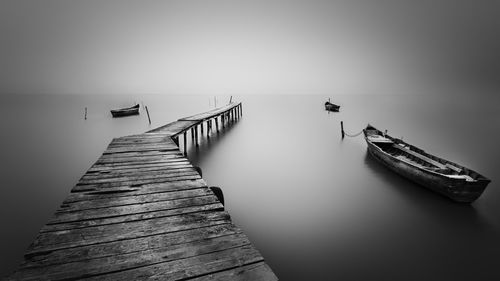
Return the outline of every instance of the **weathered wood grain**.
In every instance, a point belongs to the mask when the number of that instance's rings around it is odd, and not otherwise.
[[[201,178],[199,174],[194,174],[190,174],[171,176],[159,177],[153,178],[132,180],[126,181],[114,182],[110,182],[95,184],[77,184],[72,190],[72,192],[92,191],[109,188],[123,186],[136,187],[141,186],[147,184],[168,182],[177,181],[181,181],[195,179],[199,179]]]
[[[117,169],[119,168],[97,171],[88,173],[83,176],[82,179],[90,179],[107,178],[125,176],[129,176],[138,175],[145,172],[156,172],[158,173],[167,172],[171,170],[179,170],[189,168],[195,168],[190,164],[181,163],[181,164],[170,165],[166,166],[161,166],[143,167],[139,166],[136,168]]]
[[[175,245],[185,244],[190,242],[209,239],[243,232],[238,228],[232,224],[221,224],[219,225],[196,228],[183,231],[167,233],[125,240],[114,241],[101,244],[89,245],[59,250],[31,255],[27,257],[21,267],[39,267],[49,265],[54,265],[106,257],[149,250],[150,249],[162,248]]]
[[[202,212],[223,211],[224,207],[220,202],[204,205],[196,205],[180,208],[160,210],[156,210],[151,212],[146,212],[129,215],[103,218],[68,222],[63,222],[59,224],[46,224],[39,232],[46,232],[66,230],[89,227],[90,226],[96,226],[113,224],[124,223],[135,221],[139,221],[147,219],[174,216],[178,215]]]
[[[209,188],[199,188],[197,189],[192,189],[176,191],[130,196],[119,197],[97,198],[91,201],[64,202],[57,211],[57,213],[70,212],[82,211],[86,210],[120,206],[158,202],[177,199],[214,195]]]
[[[198,240],[181,244],[164,246],[159,248],[152,247],[139,251],[111,256],[78,261],[40,267],[25,267],[21,269],[23,277],[31,276],[34,280],[38,280],[39,276],[43,276],[45,280],[55,280],[86,277],[87,276],[96,276],[104,274],[133,269],[157,264],[175,262],[181,260],[185,260],[200,255],[204,255],[232,249],[249,245],[250,243],[244,234],[238,233],[225,236],[214,237],[209,239]],[[133,279],[121,279],[124,280],[135,280]]]
[[[165,168],[178,166],[181,165],[186,165],[191,166],[190,162],[183,159],[179,159],[178,161],[165,161],[158,163],[139,163],[131,165],[95,165],[90,168],[85,175],[90,175],[93,173],[107,173],[117,171],[124,171],[131,170],[154,168],[152,169],[165,167]]]
[[[45,252],[54,250],[114,241],[148,236],[214,225],[230,223],[230,215],[226,212],[218,211],[203,213],[192,213],[169,217],[162,217],[124,223],[96,226],[92,226],[84,228],[51,232],[44,232],[40,233],[28,249],[27,253],[32,254],[36,252]]]
[[[137,214],[152,212],[160,210],[174,209],[217,203],[219,202],[215,195],[210,194],[210,195],[177,199],[162,201],[142,203],[126,205],[104,207],[92,209],[81,210],[66,212],[56,212],[54,216],[49,220],[48,224],[53,224],[65,222],[69,222],[102,218],[113,217]]]
[[[264,262],[258,262],[251,264],[242,266],[216,273],[210,274],[195,278],[189,279],[191,281],[256,281],[263,281],[278,280],[278,279],[267,264]]]
[[[127,186],[112,188],[99,192],[94,191],[83,193],[72,193],[64,200],[63,204],[80,201],[109,198],[115,198],[124,197],[165,192],[173,192],[182,190],[197,189],[195,188],[208,187],[203,179],[195,179],[197,180],[192,180],[168,182],[143,185],[137,188],[131,188]],[[105,191],[110,191],[109,193]]]
[[[111,281],[118,280],[184,280],[209,274],[218,272],[227,268],[255,263],[263,260],[262,256],[250,244],[245,246],[218,251],[206,254],[197,255],[189,258],[159,263],[151,265],[104,275],[95,276],[85,280],[107,280]]]
[[[192,166],[187,168],[183,168],[163,170],[161,173],[157,171],[146,172],[138,173],[126,173],[119,175],[108,177],[92,177],[88,178],[82,177],[78,183],[78,185],[97,184],[101,183],[118,182],[124,182],[136,180],[176,177],[190,175],[200,175]]]
[[[185,162],[186,160],[185,158],[181,157],[177,158],[161,159],[159,160],[147,161],[128,163],[129,162],[119,163],[96,163],[89,169],[89,173],[97,170],[106,169],[112,169],[131,168],[136,167],[141,165],[144,166],[154,166],[158,165],[175,164],[175,162]]]

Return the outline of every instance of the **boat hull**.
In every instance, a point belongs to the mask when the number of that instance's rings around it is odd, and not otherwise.
[[[138,115],[139,113],[139,105],[135,105],[135,106],[128,108],[113,110],[110,111],[113,117],[121,117],[134,115]]]
[[[325,104],[325,110],[329,111],[338,112],[340,107],[340,106],[332,104]]]
[[[482,194],[489,182],[485,180],[481,180],[470,182],[463,179],[455,179],[444,176],[443,175],[419,168],[411,164],[396,158],[386,153],[374,144],[367,140],[368,150],[372,157],[383,164],[390,169],[402,176],[427,188],[451,199],[457,202],[470,203],[474,201]]]

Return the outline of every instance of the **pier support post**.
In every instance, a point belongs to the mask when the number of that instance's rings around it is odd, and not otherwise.
[[[85,107],[85,113],[84,120],[87,120],[87,107]]]
[[[193,141],[194,139],[194,130],[192,126],[190,130],[191,132],[191,137]]]
[[[240,102],[239,108],[240,106],[240,116],[242,116],[242,112],[243,112],[242,108],[242,104]]]
[[[195,140],[197,148],[199,145],[198,130],[197,126],[199,125],[196,125],[195,128]]]
[[[210,138],[210,120],[205,121],[208,123],[206,123],[207,127],[207,138]]]
[[[204,131],[203,120],[200,124],[201,128],[201,136],[203,136]]]
[[[184,131],[183,136],[183,143],[184,151],[184,155],[187,156],[187,131]]]
[[[344,132],[343,121],[341,121],[341,132],[342,140],[344,138],[345,134]]]

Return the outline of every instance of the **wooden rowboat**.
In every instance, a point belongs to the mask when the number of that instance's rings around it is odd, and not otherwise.
[[[340,106],[332,103],[330,101],[326,101],[328,102],[325,102],[325,110],[329,111],[338,112],[340,108]]]
[[[111,113],[113,117],[120,117],[139,114],[139,104],[138,104],[131,107],[113,110],[111,110]]]
[[[463,202],[470,203],[477,199],[483,192],[491,180],[472,170],[447,160],[432,155],[422,150],[399,139],[394,138],[382,132],[370,125],[363,130],[369,153],[376,159],[395,172],[415,182],[458,202]]]

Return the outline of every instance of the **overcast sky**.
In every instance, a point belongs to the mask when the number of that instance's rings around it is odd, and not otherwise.
[[[489,86],[500,81],[500,1],[421,0],[417,1],[390,0],[386,1],[274,1],[270,0],[232,1],[206,0],[198,1],[54,0],[0,0],[0,93],[49,93],[72,94],[86,93],[245,94],[330,94],[383,92],[388,91],[405,93],[443,85],[464,84]]]

